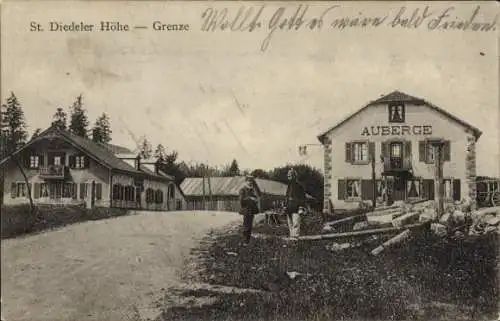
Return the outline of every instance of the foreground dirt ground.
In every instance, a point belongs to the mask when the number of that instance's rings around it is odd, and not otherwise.
[[[209,212],[141,212],[134,215],[99,221],[87,222],[23,238],[3,240],[1,246],[2,315],[6,320],[26,321],[30,320],[43,321],[122,320],[153,319],[159,312],[152,304],[163,289],[179,284],[179,275],[191,250],[203,236],[211,230],[239,221],[240,217],[233,213]]]

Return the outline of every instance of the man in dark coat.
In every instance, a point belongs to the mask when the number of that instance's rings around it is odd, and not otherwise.
[[[286,209],[287,220],[290,232],[290,238],[294,239],[300,235],[301,215],[305,210],[306,204],[306,193],[304,188],[297,180],[297,174],[294,169],[290,169],[287,175],[289,182],[286,193]]]
[[[251,233],[253,225],[254,215],[260,213],[260,198],[258,188],[254,179],[252,176],[247,176],[245,179],[245,186],[243,186],[239,192],[240,210],[240,214],[243,215],[243,229],[244,245],[248,245],[250,241],[251,237]]]

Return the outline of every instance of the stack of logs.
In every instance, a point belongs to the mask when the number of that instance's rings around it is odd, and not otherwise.
[[[444,238],[450,237],[455,238],[483,235],[487,233],[498,232],[500,223],[500,207],[473,211],[469,201],[465,201],[447,204],[443,215],[438,216],[435,207],[434,201],[401,202],[390,206],[379,207],[371,211],[361,214],[345,217],[325,224],[323,230],[326,234],[303,236],[298,239],[305,240],[328,240],[353,239],[371,236],[397,234],[371,251],[372,255],[377,255],[386,249],[408,240],[412,236],[428,230],[437,235]]]

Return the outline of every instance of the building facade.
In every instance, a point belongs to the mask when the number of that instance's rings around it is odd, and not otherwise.
[[[4,175],[3,204],[10,205],[28,203],[30,194],[34,203],[84,205],[90,208],[95,206],[102,207],[113,207],[152,210],[179,210],[184,208],[185,203],[182,193],[176,185],[173,178],[160,171],[152,171],[138,158],[134,158],[134,165],[129,164],[126,160],[119,157],[113,150],[114,145],[103,145],[55,128],[49,128],[20,149],[0,162]]]
[[[393,201],[415,199],[434,199],[435,191],[434,185],[435,169],[434,163],[435,143],[440,141],[442,148],[444,194],[445,200],[459,200],[466,196],[474,200],[476,196],[476,183],[475,144],[481,135],[481,131],[425,100],[396,91],[369,103],[347,118],[318,137],[324,148],[325,196],[324,210],[331,210],[331,205],[335,208],[350,208],[358,206],[360,201],[370,202],[377,192],[377,203],[386,200],[389,192]],[[374,191],[372,177],[372,158],[375,163],[375,179],[376,187]]]

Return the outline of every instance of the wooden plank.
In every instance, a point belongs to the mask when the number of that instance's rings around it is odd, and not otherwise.
[[[331,227],[345,223],[349,222],[350,223],[355,223],[361,221],[366,220],[366,215],[362,214],[363,215],[352,216],[329,222],[328,222],[324,225],[327,225]]]
[[[394,227],[400,227],[408,224],[417,221],[421,213],[417,211],[418,212],[410,212],[403,215],[397,218],[393,219],[392,223]]]
[[[336,239],[354,237],[360,237],[374,235],[395,233],[403,230],[410,229],[421,227],[427,222],[423,222],[425,223],[421,223],[411,224],[406,226],[400,227],[394,227],[374,229],[355,231],[351,232],[337,233],[319,235],[301,236],[297,238],[300,240],[311,240]]]
[[[377,255],[379,254],[387,248],[388,248],[402,242],[406,240],[410,237],[411,233],[409,229],[407,229],[402,232],[401,233],[385,242],[384,243],[373,250],[371,252],[372,255]]]

